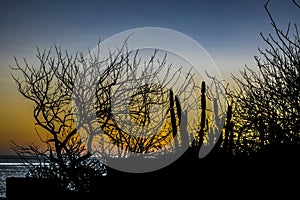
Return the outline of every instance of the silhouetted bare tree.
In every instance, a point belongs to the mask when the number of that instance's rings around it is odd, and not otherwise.
[[[296,23],[292,32],[289,24],[285,32],[278,27],[268,8],[269,0],[265,5],[265,9],[269,17],[274,33],[267,36],[261,33],[262,40],[270,47],[264,50],[259,49],[260,57],[256,55],[255,59],[259,70],[253,70],[246,66],[245,70],[241,72],[242,78],[236,76],[232,76],[237,86],[232,96],[234,101],[234,110],[235,130],[238,135],[239,143],[242,151],[260,150],[263,151],[267,149],[274,150],[281,147],[288,148],[300,144],[300,74],[300,39]]]
[[[129,52],[125,49],[121,56],[125,59],[121,67],[111,72],[119,76],[110,79],[114,80],[109,86],[106,79],[102,79],[97,88],[96,112],[103,134],[102,140],[106,141],[103,145],[110,143],[112,148],[117,147],[117,149],[109,149],[109,154],[115,153],[115,156],[126,157],[128,153],[135,153],[140,154],[152,152],[164,148],[166,152],[172,152],[176,145],[173,140],[176,134],[172,134],[178,130],[180,115],[179,104],[174,104],[175,95],[169,92],[170,83],[175,84],[182,74],[180,66],[174,72],[171,72],[171,65],[167,65],[166,54],[161,57],[157,56],[157,49],[144,64],[139,56],[138,51],[134,52]],[[184,87],[190,87],[194,90],[192,73],[184,75],[185,83],[175,91],[181,95],[184,91]],[[194,105],[198,102],[191,102],[188,97],[179,99],[182,101],[188,101]],[[105,153],[100,149],[100,155]],[[91,141],[96,138],[90,137]],[[185,106],[184,109],[190,109]]]
[[[73,107],[72,103],[73,97],[73,87],[79,71],[80,65],[84,64],[83,58],[78,56],[72,57],[67,52],[63,53],[59,47],[55,46],[54,54],[51,50],[41,52],[37,48],[37,57],[39,62],[39,66],[30,66],[24,58],[24,65],[19,64],[15,57],[16,66],[13,69],[21,73],[22,79],[13,76],[19,91],[25,98],[33,102],[34,107],[33,114],[35,121],[36,129],[41,140],[46,145],[46,149],[42,149],[34,145],[27,147],[22,147],[13,143],[12,149],[23,158],[27,155],[35,156],[41,165],[30,165],[30,172],[32,176],[57,178],[61,180],[64,187],[74,190],[85,190],[86,176],[99,176],[106,172],[102,164],[91,157],[91,153],[87,150],[82,140],[79,136],[78,131],[83,123],[76,123],[73,112]]]

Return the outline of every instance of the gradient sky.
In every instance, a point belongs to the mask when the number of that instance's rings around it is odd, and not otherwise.
[[[47,49],[55,43],[72,53],[79,51],[85,51],[94,47],[99,39],[103,40],[113,35],[129,29],[144,27],[160,27],[172,29],[186,34],[198,42],[205,48],[219,68],[224,77],[228,78],[231,73],[238,74],[238,70],[242,69],[244,65],[256,67],[253,56],[258,55],[257,47],[265,47],[259,35],[260,31],[266,34],[272,31],[268,17],[263,6],[266,1],[262,0],[230,0],[224,1],[220,0],[176,1],[158,1],[154,0],[144,1],[140,0],[118,1],[114,0],[82,1],[62,1],[54,0],[50,1],[32,0],[23,1],[9,0],[1,0],[0,5],[0,135],[0,154],[12,153],[9,147],[11,139],[20,144],[28,144],[39,139],[35,133],[32,114],[32,104],[21,97],[17,91],[16,86],[10,75],[12,71],[8,67],[14,65],[13,55],[20,59],[24,57],[30,60],[34,59],[37,45],[42,49]],[[269,6],[270,11],[280,27],[285,28],[288,22],[299,23],[300,11],[288,0],[271,0]]]

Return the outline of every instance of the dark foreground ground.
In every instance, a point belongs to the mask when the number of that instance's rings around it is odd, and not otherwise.
[[[62,192],[58,185],[53,181],[47,180],[16,178],[7,178],[7,199],[105,199],[109,198],[114,199],[169,199],[174,198],[178,199],[182,198],[187,199],[204,199],[204,196],[213,199],[221,195],[221,199],[226,198],[247,199],[256,198],[254,199],[277,197],[284,199],[289,199],[293,196],[297,199],[300,195],[299,191],[300,179],[300,166],[299,159],[290,160],[224,160],[205,159],[201,160],[180,160],[160,170],[152,172],[139,174],[129,173],[117,173],[113,175],[107,175],[91,182],[90,192],[78,193],[72,192]]]

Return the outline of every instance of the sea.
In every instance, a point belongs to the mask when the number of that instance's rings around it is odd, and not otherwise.
[[[20,158],[16,155],[0,155],[0,198],[5,198],[6,196],[6,178],[9,177],[25,177],[27,170],[23,163],[21,162]]]

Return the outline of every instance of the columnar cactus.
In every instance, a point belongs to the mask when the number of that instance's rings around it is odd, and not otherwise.
[[[200,123],[199,140],[199,144],[198,142],[199,147],[201,147],[203,143],[204,139],[204,132],[206,121],[206,94],[205,96],[206,89],[206,85],[204,81],[203,80],[201,87],[201,119]]]
[[[174,95],[172,89],[170,89],[169,92],[169,99],[170,111],[171,125],[172,129],[172,133],[174,140],[175,153],[178,149],[179,151],[179,144],[177,134],[177,126],[175,113],[174,106],[174,101],[173,97]],[[177,109],[179,109],[178,107]]]
[[[232,116],[232,107],[230,104],[228,107],[227,114],[225,130],[224,140],[223,147],[226,151],[229,150],[230,147],[232,147],[233,139],[233,134],[231,130],[232,130],[232,124],[231,120]]]

